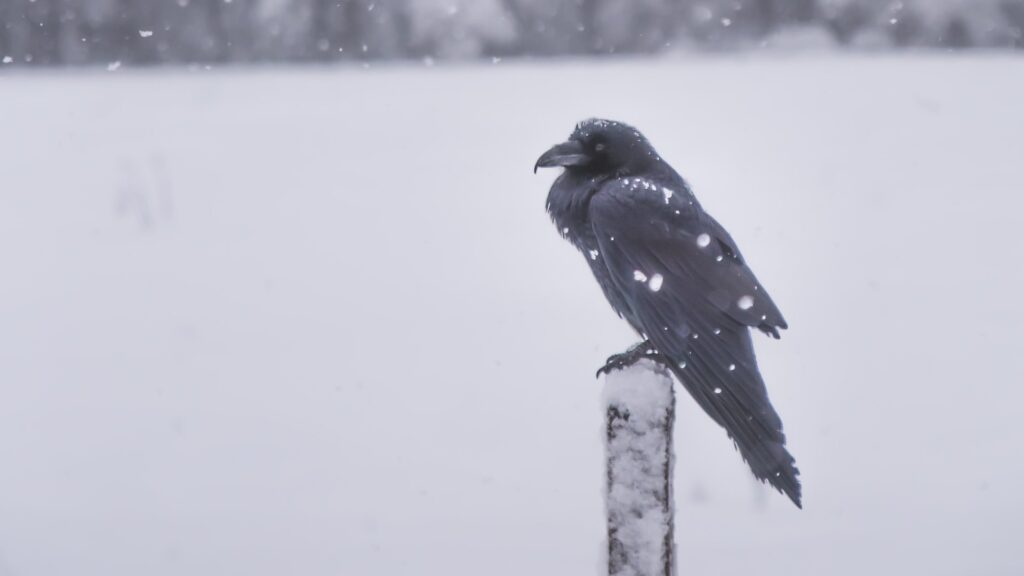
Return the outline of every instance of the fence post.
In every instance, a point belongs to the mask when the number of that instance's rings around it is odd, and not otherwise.
[[[674,514],[672,479],[674,459],[672,444],[675,403],[672,377],[664,368],[646,358],[633,365],[606,375],[604,390],[607,435],[605,448],[607,477],[606,498],[608,545],[608,576],[671,576],[675,575]]]

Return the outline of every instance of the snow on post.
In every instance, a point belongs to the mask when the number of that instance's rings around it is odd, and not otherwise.
[[[663,367],[645,359],[634,365],[607,374],[604,390],[607,422],[606,457],[607,475],[608,576],[671,576],[675,573],[674,562],[672,483],[673,460],[672,439],[675,403],[672,378]]]

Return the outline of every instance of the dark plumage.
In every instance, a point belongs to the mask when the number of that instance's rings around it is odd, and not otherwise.
[[[623,123],[596,119],[580,123],[567,142],[555,146],[539,158],[536,167],[559,166],[566,168],[551,187],[546,206],[558,229],[584,256],[610,304],[645,340],[632,351],[609,359],[608,370],[622,364],[624,358],[653,349],[658,359],[667,365],[706,413],[726,430],[756,477],[771,484],[801,507],[801,490],[794,458],[786,451],[781,419],[772,407],[757,366],[749,329],[753,327],[776,338],[788,326],[774,303],[752,273],[728,232],[703,210],[686,183],[636,129]]]

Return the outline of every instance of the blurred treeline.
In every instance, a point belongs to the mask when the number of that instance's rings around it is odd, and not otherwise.
[[[831,46],[870,49],[914,47],[941,48],[1024,48],[1024,0],[0,0],[0,56],[5,64],[55,65],[122,62],[128,64],[471,58],[490,57],[653,53],[668,50],[728,50],[769,47]]]

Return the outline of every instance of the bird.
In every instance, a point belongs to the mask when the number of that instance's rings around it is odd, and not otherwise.
[[[751,327],[777,340],[788,326],[780,311],[751,270],[730,233],[701,207],[687,182],[659,154],[639,130],[623,122],[593,118],[578,123],[568,140],[552,147],[540,156],[533,167],[563,167],[547,195],[546,208],[559,233],[581,252],[611,307],[641,336],[641,342],[622,353],[611,356],[597,375],[649,358],[666,366],[704,411],[726,431],[757,480],[768,483],[802,509],[800,475],[793,456],[788,452],[781,418],[772,405],[756,361],[751,334]]]

